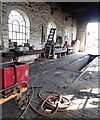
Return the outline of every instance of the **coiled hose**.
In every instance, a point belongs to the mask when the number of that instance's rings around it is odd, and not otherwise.
[[[69,105],[71,102],[70,100],[64,97],[64,96],[57,93],[50,92],[46,91],[49,93],[50,93],[45,99],[42,97],[43,93],[41,92],[38,93],[40,99],[41,97],[42,101],[41,105],[39,105],[39,110],[38,110],[30,103],[35,101],[32,101],[35,91],[34,93],[34,87],[30,87],[32,88],[32,94],[30,99],[27,105],[27,106],[23,112],[18,118],[17,120],[20,120],[23,116],[27,110],[29,106],[30,106],[32,110],[33,110],[40,115],[45,116],[51,116],[55,114],[57,112],[61,112],[67,109]],[[46,111],[48,108],[49,112]]]

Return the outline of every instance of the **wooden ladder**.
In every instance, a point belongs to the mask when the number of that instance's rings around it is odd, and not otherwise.
[[[54,36],[56,28],[55,30],[55,28],[51,28],[50,31],[49,36],[48,34],[47,44],[49,41],[49,44],[45,46],[48,46],[46,48],[48,52],[48,60],[52,54],[52,46],[54,43]]]
[[[56,28],[55,30],[55,28],[51,28],[50,31],[50,33],[49,33],[47,41],[51,41],[53,44],[54,40],[54,36]]]

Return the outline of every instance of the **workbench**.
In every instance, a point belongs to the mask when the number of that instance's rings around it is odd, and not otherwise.
[[[54,55],[58,55],[58,57],[61,57],[62,53],[65,55],[66,55],[68,49],[63,47],[59,47],[61,48],[54,48]]]
[[[45,50],[42,49],[38,50],[30,50],[25,52],[21,52],[17,51],[17,52],[13,50],[5,52],[2,52],[2,62],[9,62],[13,59],[11,58],[18,56],[16,57],[22,58],[26,58],[26,55],[28,59],[30,57],[31,60],[33,54],[33,57],[36,55],[37,56],[38,54],[39,57],[43,57],[43,55],[45,59]],[[33,58],[33,59],[34,59],[34,58]]]

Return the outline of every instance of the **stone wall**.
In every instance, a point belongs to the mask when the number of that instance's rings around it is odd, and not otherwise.
[[[54,6],[58,8],[56,11],[55,9],[52,15],[51,12],[51,8],[49,4],[48,3],[40,2],[35,2],[30,5],[29,4],[28,2],[23,3],[25,2],[20,3],[14,2],[16,3],[4,2],[6,3],[2,3],[2,26],[3,40],[4,48],[8,48],[8,41],[9,37],[8,32],[8,26],[7,22],[8,16],[11,11],[11,10],[18,9],[19,9],[25,12],[27,15],[29,19],[30,23],[30,38],[29,40],[30,44],[34,45],[35,47],[35,49],[39,49],[39,48],[43,47],[44,44],[41,44],[41,38],[42,26],[44,27],[43,32],[45,36],[45,40],[47,37],[46,38],[47,34],[47,26],[49,22],[54,22],[56,25],[56,35],[62,36],[64,41],[65,29],[67,26],[68,34],[68,40],[71,41],[71,34],[73,31],[74,35],[74,40],[76,36],[76,20],[74,23],[74,29],[72,32],[72,21],[71,17],[67,22],[65,19],[65,14],[63,14],[61,10],[58,6]]]

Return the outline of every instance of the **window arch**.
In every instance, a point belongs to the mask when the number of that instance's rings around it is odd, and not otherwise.
[[[47,39],[50,32],[51,27],[52,28],[56,28],[56,24],[53,22],[49,22],[48,26],[47,27]],[[56,42],[56,32],[55,30],[54,38],[54,42]]]
[[[27,42],[27,41],[29,38],[29,21],[27,16],[23,14],[25,14],[25,13],[19,10],[12,10],[9,15],[8,19],[8,23],[9,35],[9,40],[10,38],[12,42],[17,42],[17,45],[22,45]]]

